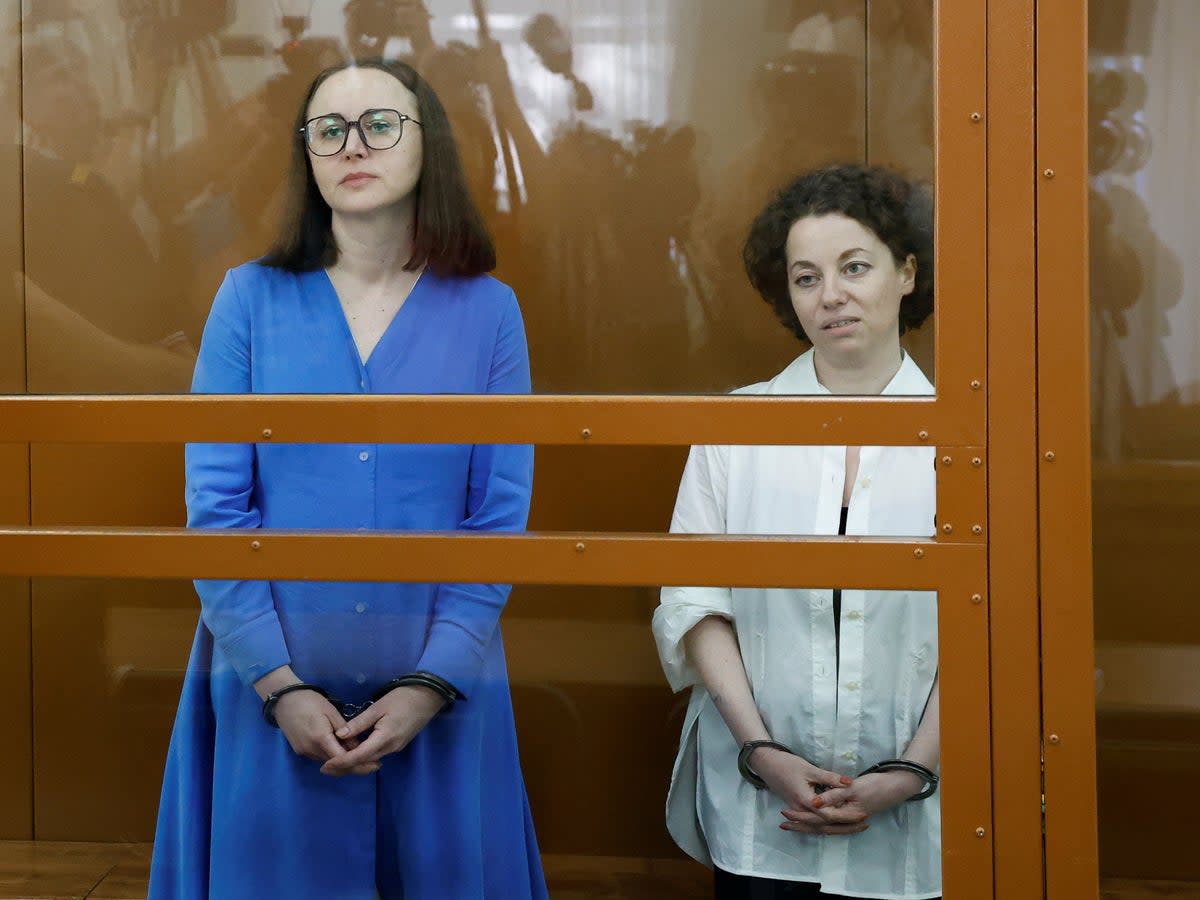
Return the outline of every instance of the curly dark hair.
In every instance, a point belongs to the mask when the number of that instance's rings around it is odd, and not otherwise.
[[[807,216],[841,214],[858,222],[877,236],[889,249],[897,265],[902,265],[910,254],[917,260],[914,289],[900,305],[899,333],[920,326],[933,311],[933,213],[931,196],[926,187],[886,168],[857,165],[837,165],[816,170],[801,176],[779,191],[752,223],[743,250],[743,261],[751,284],[774,310],[780,321],[802,341],[811,342],[798,319],[789,294],[785,246],[789,232],[796,221]]]

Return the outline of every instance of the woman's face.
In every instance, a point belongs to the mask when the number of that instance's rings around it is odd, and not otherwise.
[[[791,226],[785,246],[790,298],[797,315],[819,358],[842,369],[868,365],[899,352],[899,316],[901,301],[913,291],[916,268],[915,258],[911,256],[898,267],[889,248],[868,228],[841,213],[802,217]]]
[[[423,138],[421,127],[412,121],[404,121],[401,141],[389,150],[375,150],[365,145],[357,128],[349,127],[345,148],[333,156],[308,155],[315,180],[322,195],[335,214],[350,215],[370,213],[396,205],[412,198],[420,178],[423,160]],[[394,109],[417,120],[421,119],[416,95],[389,73],[375,68],[349,68],[333,74],[319,86],[308,106],[306,120],[336,112],[353,124],[367,109]]]

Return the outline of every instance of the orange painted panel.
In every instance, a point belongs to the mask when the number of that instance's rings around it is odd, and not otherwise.
[[[1089,630],[1092,614],[1091,464],[1088,404],[1088,265],[1082,250],[1087,245],[1087,17],[1085,3],[1037,5],[1037,184],[1038,460],[1039,520],[1042,563],[1040,574],[1043,669],[1043,716],[1047,897],[1055,900],[1098,894],[1093,640]]]
[[[1033,1],[989,5],[988,178],[989,245],[1004,251],[989,253],[988,266],[988,460],[989,578],[991,605],[993,768],[995,815],[995,896],[1041,898],[1044,887],[1041,748],[1041,664],[1038,641],[1039,623],[1036,427],[1036,373],[1028,361],[1037,340],[1035,308],[1035,233]]]

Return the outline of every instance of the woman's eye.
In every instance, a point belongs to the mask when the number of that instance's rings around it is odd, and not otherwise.
[[[850,275],[856,275],[864,273],[869,269],[869,265],[863,262],[852,262],[846,266],[845,272]]]
[[[345,131],[342,125],[332,124],[322,127],[319,133],[322,138],[333,139],[340,139]]]
[[[378,120],[368,123],[368,128],[374,132],[374,133],[381,134],[389,132],[393,127],[392,123],[384,120]]]
[[[800,287],[808,287],[813,285],[818,281],[817,276],[810,274],[802,274],[795,279],[795,284]]]

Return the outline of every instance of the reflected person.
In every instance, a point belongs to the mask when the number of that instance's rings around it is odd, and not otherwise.
[[[674,690],[693,688],[667,804],[668,829],[684,851],[714,868],[717,898],[932,898],[940,896],[939,726],[936,595],[927,591],[664,587],[653,628],[665,674]],[[926,191],[885,169],[841,165],[808,173],[778,192],[752,224],[743,254],[749,281],[808,350],[772,379],[737,390],[743,395],[929,395],[931,384],[899,345],[901,331],[919,326],[933,310],[931,206]],[[934,532],[935,484],[933,447],[697,446],[690,453],[677,498],[671,532],[711,534],[929,536]]]
[[[545,898],[546,890],[520,766],[498,617],[510,591],[505,585],[274,582],[198,580],[202,611],[168,756],[151,876],[151,898],[401,898]],[[203,393],[414,394],[527,393],[531,383],[521,315],[513,290],[485,274],[496,264],[493,246],[467,189],[446,113],[430,87],[406,64],[378,59],[338,65],[316,76],[303,102],[293,133],[290,210],[277,242],[264,258],[231,270],[217,293],[199,352],[192,390]],[[191,444],[185,457],[190,528],[520,531],[525,527],[532,480],[532,447],[508,445],[276,444]]]

